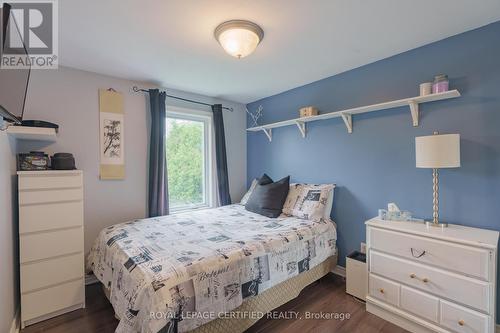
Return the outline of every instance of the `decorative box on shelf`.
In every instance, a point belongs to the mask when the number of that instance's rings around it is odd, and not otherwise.
[[[317,108],[312,106],[307,106],[309,107],[304,107],[299,110],[299,115],[301,118],[306,117],[314,116],[319,114],[319,112]]]

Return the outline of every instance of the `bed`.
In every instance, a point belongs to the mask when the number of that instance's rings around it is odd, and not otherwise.
[[[120,333],[139,332],[241,332],[258,320],[262,314],[293,299],[306,286],[329,272],[336,263],[336,226],[329,218],[314,222],[293,217],[268,218],[245,210],[244,206],[236,204],[218,208],[195,211],[156,218],[137,220],[111,226],[101,231],[88,257],[88,267],[103,284],[108,293],[110,301],[120,322],[116,331]]]

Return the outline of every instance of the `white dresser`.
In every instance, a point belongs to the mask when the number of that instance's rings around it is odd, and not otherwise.
[[[496,302],[497,248],[499,233],[495,231],[452,225],[447,228],[426,227],[423,223],[386,221],[373,219],[366,222],[367,232],[367,256],[369,276],[368,282],[367,311],[385,319],[413,332],[495,333]]]
[[[21,305],[21,326],[23,327],[85,306],[84,275],[83,193],[83,176],[81,171],[56,171],[18,172],[20,275]]]

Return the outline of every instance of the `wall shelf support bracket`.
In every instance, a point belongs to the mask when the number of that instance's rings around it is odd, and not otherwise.
[[[342,118],[347,128],[348,133],[351,134],[353,130],[352,123],[352,115],[348,113],[341,113]]]
[[[306,128],[306,124],[303,122],[297,121],[296,124],[303,138],[307,137],[306,136],[307,131]]]
[[[270,143],[272,140],[272,129],[270,129],[262,128],[262,129],[267,137]]]
[[[412,118],[413,126],[416,127],[419,125],[419,105],[418,103],[414,101],[410,101],[409,104],[410,109]]]

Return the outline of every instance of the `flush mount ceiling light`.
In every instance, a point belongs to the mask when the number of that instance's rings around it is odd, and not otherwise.
[[[262,40],[264,36],[264,32],[260,26],[252,22],[244,20],[231,20],[221,24],[214,30],[214,36],[227,53],[239,59],[247,56],[253,52],[257,46]]]

